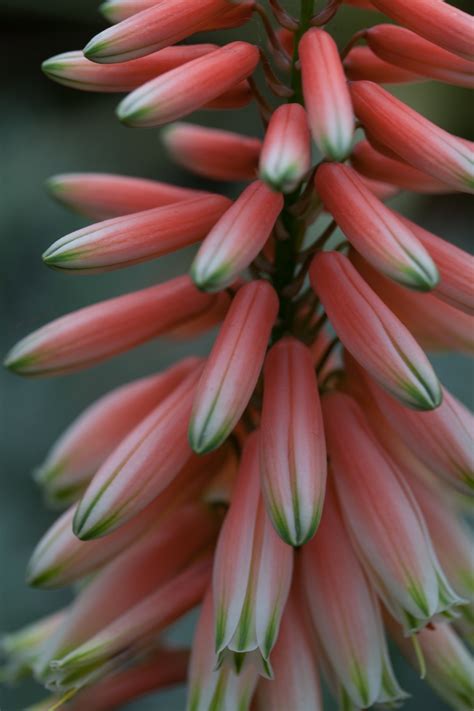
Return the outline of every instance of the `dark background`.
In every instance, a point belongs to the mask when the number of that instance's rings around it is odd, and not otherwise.
[[[81,306],[166,279],[187,269],[191,259],[191,249],[147,265],[98,276],[67,276],[46,269],[39,256],[55,239],[85,224],[84,220],[53,204],[42,187],[47,176],[66,171],[107,171],[158,178],[181,184],[198,185],[197,180],[170,164],[161,148],[156,130],[133,130],[122,127],[113,115],[118,96],[82,93],[56,85],[44,78],[39,68],[41,60],[60,52],[81,47],[105,25],[96,12],[97,0],[0,0],[0,72],[2,76],[0,99],[0,127],[1,297],[2,311],[1,348],[4,353],[16,340],[53,318]],[[1,438],[0,559],[2,573],[0,587],[0,631],[10,631],[66,603],[70,593],[29,590],[23,582],[24,570],[34,544],[57,515],[46,510],[30,474],[40,464],[49,447],[62,430],[87,404],[112,387],[170,364],[178,354],[207,349],[208,337],[190,346],[159,340],[81,374],[44,380],[25,380],[1,372]],[[473,212],[466,196],[403,197],[397,201],[405,213],[444,237],[467,247]],[[444,128],[467,138],[472,120],[465,90],[429,82],[396,89],[398,95]],[[441,355],[433,359],[443,381],[465,403],[472,404],[472,371],[465,357]],[[233,112],[198,114],[193,120],[253,134],[261,130],[252,108]],[[416,680],[416,675],[400,661],[398,674],[402,685],[416,695],[405,707],[410,711],[440,711],[447,708]],[[37,686],[0,689],[0,710],[18,711],[44,695]],[[331,27],[342,45],[354,30],[376,20],[374,14],[345,9]],[[184,708],[184,694],[179,690],[134,704],[126,708],[170,711]],[[250,38],[262,37],[260,27],[255,22],[245,31]],[[181,634],[188,634],[189,625],[181,625]],[[204,41],[223,41],[214,35]],[[296,0],[285,4],[296,6]]]

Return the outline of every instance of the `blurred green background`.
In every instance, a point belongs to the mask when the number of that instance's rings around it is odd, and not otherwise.
[[[122,127],[113,115],[118,96],[82,93],[53,84],[42,76],[39,66],[42,60],[61,51],[80,48],[105,25],[96,12],[97,0],[0,0],[0,65],[3,71],[0,120],[1,302],[3,310],[2,351],[6,351],[16,340],[54,317],[100,299],[162,281],[187,269],[191,259],[192,249],[153,263],[99,276],[66,276],[45,268],[39,255],[56,239],[86,223],[50,201],[43,188],[46,177],[64,171],[98,170],[153,177],[191,186],[211,187],[225,192],[230,188],[200,181],[170,164],[163,152],[155,130],[133,130]],[[210,342],[208,336],[191,345],[156,341],[81,374],[44,380],[24,380],[1,372],[2,411],[1,443],[0,556],[2,571],[0,586],[0,631],[10,631],[67,602],[69,592],[43,592],[28,589],[23,582],[24,570],[35,543],[56,516],[45,509],[30,475],[64,427],[91,401],[118,384],[161,368],[191,349],[204,352]],[[465,196],[403,197],[397,204],[422,225],[467,248],[472,222],[473,206]],[[396,93],[444,128],[467,138],[472,119],[464,90],[429,82],[396,89]],[[467,404],[472,404],[472,371],[465,357],[449,355],[434,358],[441,379]],[[253,109],[219,113],[199,113],[192,120],[252,134],[261,130]],[[416,680],[416,674],[400,661],[400,682],[415,695],[405,706],[410,711],[440,711],[447,708]],[[0,689],[0,711],[17,711],[43,696],[42,691],[32,683],[20,687]],[[377,20],[374,14],[345,9],[331,26],[342,45],[354,30]],[[151,697],[126,708],[139,710],[170,711],[184,708],[183,690]],[[261,27],[255,22],[243,33],[248,37],[262,39]],[[181,636],[189,635],[189,624],[181,627]],[[202,38],[208,41],[222,41],[226,36]],[[298,2],[285,2],[288,9]]]

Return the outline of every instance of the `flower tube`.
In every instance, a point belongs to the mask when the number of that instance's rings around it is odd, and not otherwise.
[[[86,409],[65,431],[51,450],[42,466],[35,473],[35,478],[45,489],[48,500],[62,505],[73,501],[90,480],[100,466],[128,433],[193,370],[198,366],[198,359],[190,357],[180,362],[165,372],[138,380],[122,386],[108,393]]]
[[[455,190],[468,193],[474,191],[472,157],[472,151],[467,143],[443,130],[394,97],[378,85],[371,82],[361,81],[351,85],[351,93],[355,113],[362,123],[371,141],[373,139],[393,152],[411,165],[441,181]]]
[[[350,80],[354,81],[361,80],[367,80],[379,83],[401,84],[423,81],[423,77],[415,72],[407,70],[383,60],[374,53],[369,46],[354,46],[350,51],[344,61],[344,67],[346,74]]]
[[[83,274],[100,272],[121,268],[150,260],[190,245],[202,239],[229,207],[230,201],[222,196],[209,194],[189,200],[107,220],[78,230],[58,240],[43,253],[42,258],[47,265],[57,269],[73,270]]]
[[[217,448],[228,436],[242,415],[250,399],[261,371],[270,333],[277,314],[278,302],[274,291],[268,283],[261,281],[256,281],[241,288],[234,299],[206,364],[197,388],[189,428],[189,440],[194,451],[201,453]]]
[[[323,506],[326,478],[326,449],[318,389],[311,353],[301,342],[287,338],[279,341],[270,351],[266,359],[264,371],[264,395],[261,425],[260,464],[263,490],[267,511],[278,534],[290,545],[300,546],[313,536],[318,526]]]
[[[330,35],[323,30],[311,29],[305,33],[299,44],[299,53],[301,64],[303,91],[310,126],[313,138],[319,149],[327,158],[337,161],[343,161],[350,151],[354,129],[354,119],[352,105],[337,47]]]
[[[317,535],[303,548],[301,562],[302,581],[310,614],[319,640],[334,678],[341,687],[341,701],[348,707],[351,702],[356,708],[367,708],[375,703],[392,702],[403,699],[405,695],[398,685],[393,672],[384,635],[378,603],[353,550],[349,536],[340,517],[334,493],[330,487],[328,491],[320,528]]]
[[[283,205],[283,196],[271,190],[262,181],[255,181],[249,185],[213,228],[203,242],[191,267],[191,277],[198,288],[204,291],[219,291],[232,283],[242,270],[248,267],[264,246],[270,236]]]
[[[47,181],[47,189],[54,198],[66,207],[95,220],[101,220],[121,216],[196,198],[205,196],[204,191],[189,189],[161,182],[126,176],[98,173],[68,173],[54,176]]]
[[[253,73],[259,61],[259,53],[257,48],[247,42],[233,42],[217,49],[210,53],[186,63],[145,84],[127,96],[118,106],[117,115],[121,121],[131,126],[150,127],[158,126],[183,117],[216,99]]]
[[[201,29],[204,23],[212,20],[224,11],[229,10],[233,5],[227,0],[196,0],[192,4],[187,0],[163,0],[159,2],[95,36],[83,50],[86,58],[99,63],[116,63],[141,57],[174,44]]]
[[[336,252],[318,253],[310,267],[310,276],[313,287],[320,298],[341,341],[354,357],[384,389],[407,406],[418,410],[432,410],[440,405],[442,397],[440,385],[427,358],[411,335],[357,273],[347,258]]]
[[[199,31],[205,31],[235,27],[246,22],[250,19],[254,6],[254,0],[241,0],[237,3],[233,3],[231,0],[224,9],[214,16],[206,21]],[[99,6],[99,10],[104,17],[112,23],[117,23],[149,8],[159,4],[159,0],[107,0]]]
[[[179,386],[124,438],[119,446],[106,460],[92,480],[80,501],[74,517],[74,533],[83,540],[99,537],[122,525],[159,495],[176,476],[192,455],[187,439],[187,424],[201,367],[187,376]]]
[[[303,107],[298,104],[288,104],[278,107],[273,114],[266,132],[265,138],[260,158],[259,171],[261,179],[274,189],[285,193],[294,191],[310,169],[311,157],[310,135],[307,116]]]
[[[380,24],[364,32],[364,38],[373,52],[383,60],[409,71],[413,71],[433,79],[468,88],[474,88],[474,68],[472,62],[448,51],[424,39],[420,35],[405,28],[390,24]]]
[[[449,615],[454,607],[463,603],[450,586],[436,556],[423,518],[409,489],[402,481],[392,461],[375,438],[357,403],[345,394],[335,393],[323,398],[323,409],[329,454],[334,472],[334,478],[344,520],[355,544],[358,554],[372,583],[390,612],[403,626],[406,634],[412,634],[430,623],[432,619],[441,614]],[[377,507],[376,502],[383,502],[383,514]],[[341,430],[345,434],[342,441]]]
[[[410,229],[401,221],[368,190],[351,167],[335,164],[324,164],[317,170],[315,182],[316,189],[326,208],[332,215],[352,245],[377,269],[392,279],[416,290],[425,291],[433,289],[438,282],[439,276],[435,265],[428,253]]]
[[[7,354],[5,365],[16,373],[23,375],[47,375],[58,374],[87,367],[140,344],[176,327],[187,320],[205,311],[212,303],[212,297],[198,291],[187,277],[179,277],[168,282],[91,305],[55,320],[23,339]]]
[[[165,147],[174,161],[194,173],[216,180],[249,180],[254,179],[257,173],[261,144],[259,140],[228,131],[212,129],[182,122],[178,122],[168,126],[162,130],[161,137]]]

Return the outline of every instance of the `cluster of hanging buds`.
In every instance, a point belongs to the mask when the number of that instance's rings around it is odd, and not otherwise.
[[[440,0],[353,0],[347,4],[373,9],[376,26],[357,32],[342,52],[325,26],[345,5],[335,0],[316,10],[314,0],[301,0],[298,18],[279,0],[269,0],[267,9],[253,0],[107,0],[100,9],[112,25],[79,50],[48,58],[42,70],[55,81],[80,90],[128,93],[117,108],[118,119],[134,128],[163,126],[163,144],[178,164],[208,179],[248,182],[234,202],[219,194],[125,176],[70,173],[50,179],[53,196],[94,223],[56,241],[42,256],[47,266],[81,275],[123,268],[199,243],[189,274],[64,315],[20,341],[7,356],[7,367],[23,376],[52,376],[91,366],[158,336],[193,336],[218,325],[217,336],[207,359],[189,356],[165,371],[123,385],[91,405],[63,434],[36,475],[49,501],[68,508],[37,545],[28,568],[28,583],[44,589],[80,583],[75,600],[66,608],[4,639],[7,679],[31,673],[51,694],[34,709],[106,710],[145,693],[188,679],[188,711],[317,711],[321,709],[320,672],[344,710],[399,703],[406,697],[393,671],[386,640],[393,639],[456,711],[473,708],[473,666],[466,639],[474,628],[474,576],[469,529],[463,519],[473,484],[472,415],[441,385],[423,349],[473,352],[473,259],[384,204],[401,190],[435,193],[473,192],[472,146],[408,107],[380,85],[430,79],[465,87],[473,86],[473,22],[467,14]],[[177,121],[198,109],[235,110],[254,101],[265,130],[263,140]],[[240,27],[254,18],[265,30],[263,47],[239,40],[224,44],[178,44],[198,32]],[[166,641],[167,627],[195,606],[201,607],[191,653]]]

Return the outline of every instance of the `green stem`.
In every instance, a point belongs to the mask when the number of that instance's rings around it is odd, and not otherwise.
[[[285,197],[285,206],[281,214],[281,222],[289,238],[276,240],[275,269],[272,281],[275,288],[280,296],[279,324],[274,330],[272,338],[273,342],[279,339],[286,332],[291,330],[293,319],[294,305],[291,299],[281,294],[285,287],[293,281],[297,264],[297,255],[303,241],[306,228],[304,220],[295,217],[289,209],[299,197],[299,191]],[[295,43],[291,71],[291,85],[294,93],[289,102],[304,104],[301,86],[301,71],[297,65],[298,57],[298,47],[300,39],[310,26],[310,22],[314,12],[314,6],[315,0],[301,0],[299,27],[295,34]]]

